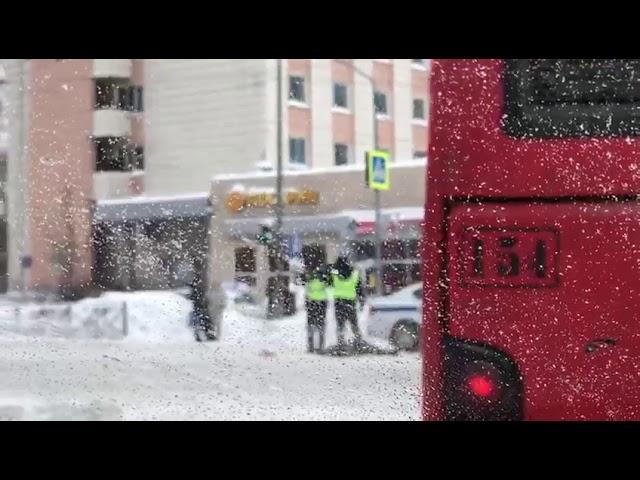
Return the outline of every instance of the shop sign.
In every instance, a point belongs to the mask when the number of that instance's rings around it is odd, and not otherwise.
[[[277,199],[275,193],[269,192],[247,193],[235,191],[229,194],[226,204],[228,210],[234,213],[237,213],[249,208],[264,208],[276,205]],[[308,205],[318,205],[320,197],[319,192],[308,189],[298,190],[290,190],[283,192],[283,202],[285,206]]]

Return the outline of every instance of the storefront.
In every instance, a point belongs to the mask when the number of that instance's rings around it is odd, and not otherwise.
[[[194,266],[198,264],[198,260],[206,257],[207,235],[211,212],[206,194],[177,197],[144,197],[98,202],[94,219],[94,242],[95,250],[94,283],[98,288],[131,290],[144,289],[167,289],[184,287],[192,278]]]
[[[367,276],[367,282],[371,290],[375,289],[374,251],[375,213],[373,209],[373,192],[365,187],[363,165],[316,170],[311,172],[286,171],[283,181],[284,214],[282,230],[288,261],[286,276],[292,281],[305,269],[317,263],[334,262],[339,255],[348,255]],[[276,269],[271,248],[260,241],[261,233],[266,232],[275,224],[275,173],[263,172],[252,175],[225,175],[215,177],[212,182],[211,201],[213,212],[210,240],[210,271],[214,286],[229,282],[241,282],[247,285],[258,298],[263,298]],[[391,168],[391,190],[382,193],[383,281],[386,293],[420,280],[419,244],[424,213],[425,161],[394,164]]]

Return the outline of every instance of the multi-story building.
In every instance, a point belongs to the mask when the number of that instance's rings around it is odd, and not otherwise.
[[[151,195],[181,194],[206,191],[209,178],[214,174],[247,172],[256,170],[257,165],[275,166],[277,151],[277,82],[276,61],[263,59],[223,60],[182,60],[147,60],[146,115],[149,126],[147,138],[146,192]],[[392,158],[403,161],[426,156],[428,92],[428,60],[394,60],[290,59],[282,62],[283,136],[283,154],[287,167],[311,169],[364,162],[364,153],[374,145],[374,114],[379,147],[392,153]]]
[[[9,220],[8,262],[9,284],[12,289],[29,288],[46,292],[70,293],[89,286],[92,279],[93,257],[93,234],[92,224],[96,195],[128,196],[141,192],[139,175],[135,173],[142,165],[142,122],[137,112],[141,110],[141,93],[142,61],[120,60],[33,59],[29,60],[5,60],[7,109],[9,120],[9,145],[7,159],[7,204]]]
[[[51,59],[47,60],[3,60],[9,132],[7,155],[8,272],[10,288],[30,287],[47,291],[79,288],[93,282],[108,288],[164,287],[180,283],[188,273],[194,252],[206,245],[211,176],[273,168],[277,155],[277,61],[264,59],[214,60]],[[427,80],[427,60],[292,59],[282,61],[282,138],[283,156],[287,169],[317,169],[359,164],[377,139],[378,147],[389,151],[393,159],[403,161],[426,156]]]

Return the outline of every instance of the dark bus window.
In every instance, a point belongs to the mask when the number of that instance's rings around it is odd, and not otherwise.
[[[636,136],[640,135],[640,59],[519,59],[505,61],[505,113],[503,126],[507,134],[516,137],[543,138]]]

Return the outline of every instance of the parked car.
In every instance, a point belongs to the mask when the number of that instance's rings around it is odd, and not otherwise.
[[[390,343],[398,348],[406,350],[417,350],[419,343],[419,334],[422,304],[422,283],[417,283],[402,289],[390,295],[382,297],[373,297],[367,300],[365,310],[368,318],[367,325],[367,332],[369,336],[387,339]]]

